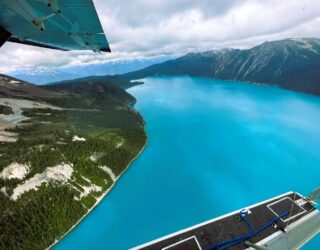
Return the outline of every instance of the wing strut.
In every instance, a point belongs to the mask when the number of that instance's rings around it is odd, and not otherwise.
[[[0,26],[0,47],[11,37],[11,33],[9,32],[5,29]]]

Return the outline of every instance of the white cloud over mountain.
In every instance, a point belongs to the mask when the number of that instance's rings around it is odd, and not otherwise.
[[[6,73],[23,68],[46,67],[57,67],[75,65],[102,63],[109,60],[142,57],[165,54],[185,53],[191,51],[218,49],[224,47],[231,47],[246,48],[267,40],[273,40],[291,37],[320,37],[320,4],[319,0],[238,0],[129,0],[96,0],[95,3],[102,23],[112,50],[112,54],[95,54],[89,51],[79,52],[80,51],[63,52],[8,43],[1,48],[2,63],[0,67],[0,72]]]

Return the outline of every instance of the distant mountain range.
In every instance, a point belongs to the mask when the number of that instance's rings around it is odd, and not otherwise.
[[[173,76],[186,75],[198,77],[204,77],[215,78],[225,80],[244,81],[264,84],[277,85],[284,88],[313,94],[320,95],[320,39],[312,38],[304,38],[302,39],[288,39],[270,42],[266,42],[253,48],[244,50],[236,49],[226,49],[195,53],[190,53],[182,57],[144,68],[144,69],[121,75],[115,76],[107,76],[105,79],[117,81],[121,78],[122,83],[125,81],[130,82],[131,80],[140,79],[152,76]]]
[[[25,81],[40,85],[49,83],[62,81],[69,80],[91,76],[100,76],[107,75],[122,74],[133,71],[139,70],[154,64],[160,63],[178,57],[175,55],[170,56],[158,56],[146,58],[132,59],[112,61],[107,62],[98,64],[94,64],[68,67],[51,68],[39,67],[35,69],[27,69],[15,71],[10,73],[11,76]]]
[[[116,84],[124,88],[126,88],[143,83],[140,81],[131,81],[152,76],[174,76],[187,75],[195,77],[205,77],[226,80],[241,81],[264,84],[276,85],[288,89],[296,91],[320,95],[320,39],[314,38],[301,38],[299,39],[288,39],[263,43],[250,49],[226,49],[203,52],[191,53],[181,57],[168,60],[162,61],[165,57],[151,59],[140,63],[136,61],[119,63],[111,67],[114,72],[123,72],[149,64],[153,65],[127,73],[98,76],[85,77],[72,80],[62,81],[58,84],[95,83],[101,84],[103,82]],[[105,71],[110,66],[100,65],[101,69],[99,72]],[[156,60],[160,60],[160,63],[153,64]],[[119,66],[118,70],[114,69]]]
[[[61,81],[69,79],[76,79],[82,77],[81,75],[68,73],[63,71],[59,69],[43,68],[37,68],[35,69],[25,69],[17,71],[11,72],[9,74],[10,76],[29,82],[39,85],[46,84],[52,82]]]

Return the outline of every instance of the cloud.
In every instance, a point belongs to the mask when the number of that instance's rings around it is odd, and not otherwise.
[[[22,68],[45,67],[55,67],[99,63],[111,60],[151,56],[165,54],[186,53],[190,51],[218,49],[224,47],[232,47],[245,48],[269,40],[283,39],[289,37],[320,37],[320,17],[319,13],[320,5],[319,0],[267,0],[263,1],[259,0],[204,0],[200,1],[188,0],[108,0],[95,0],[95,5],[111,46],[113,53],[109,54],[95,54],[89,51],[79,51],[63,52],[8,43],[1,48],[2,61],[7,62],[0,65],[0,72],[6,73]]]

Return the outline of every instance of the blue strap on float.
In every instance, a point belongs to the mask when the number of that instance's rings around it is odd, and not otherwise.
[[[265,224],[257,229],[255,232],[253,229],[253,227],[251,223],[247,220],[245,216],[245,212],[246,210],[242,209],[244,210],[241,210],[239,215],[242,220],[247,224],[249,231],[248,233],[242,236],[234,238],[230,240],[224,241],[218,244],[209,247],[205,250],[210,250],[217,249],[222,250],[240,243],[245,241],[254,236],[258,234],[270,226],[281,218],[289,214],[289,212],[287,211],[273,218]]]

